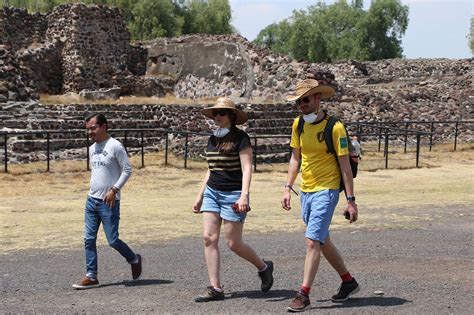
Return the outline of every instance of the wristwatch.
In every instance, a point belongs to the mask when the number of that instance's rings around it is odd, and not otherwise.
[[[116,194],[120,191],[120,189],[114,186],[113,186],[111,190]]]
[[[355,196],[346,196],[347,201],[351,201],[355,202],[356,199]]]

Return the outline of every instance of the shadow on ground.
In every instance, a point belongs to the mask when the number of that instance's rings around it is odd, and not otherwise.
[[[277,302],[291,299],[297,293],[293,290],[272,290],[265,293],[261,291],[255,290],[248,290],[244,291],[239,291],[230,293],[228,297],[226,296],[227,299],[243,298],[254,299],[266,299],[271,302]]]
[[[407,303],[411,303],[413,302],[402,298],[392,297],[353,297],[348,300],[344,302],[339,303],[335,303],[331,306],[327,306],[313,307],[315,309],[330,309],[351,308],[356,307],[377,306],[382,306],[380,307],[389,306],[397,306],[402,305]],[[326,300],[319,300],[316,302],[326,302],[331,300],[324,299]]]
[[[100,287],[119,286],[131,287],[138,286],[148,286],[153,285],[170,284],[174,282],[170,280],[154,279],[140,279],[142,280],[130,281],[124,281],[126,280],[109,283],[103,284],[102,283]]]

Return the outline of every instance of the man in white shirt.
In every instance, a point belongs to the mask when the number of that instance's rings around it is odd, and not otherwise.
[[[100,286],[97,275],[97,251],[96,244],[97,234],[101,221],[109,245],[121,254],[131,266],[133,280],[137,280],[141,276],[142,266],[142,260],[140,255],[133,252],[128,245],[119,238],[120,202],[120,191],[131,175],[132,170],[128,160],[127,152],[121,143],[108,135],[108,126],[106,118],[103,114],[93,114],[86,118],[86,128],[91,139],[95,142],[89,149],[89,153],[91,172],[90,188],[85,209],[85,230],[84,235],[86,263],[86,276],[78,283],[72,285],[74,289],[87,289]]]

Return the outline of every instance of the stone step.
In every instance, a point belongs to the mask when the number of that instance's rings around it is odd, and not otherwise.
[[[254,135],[290,135],[291,133],[291,125],[290,125],[286,127],[280,126],[282,127],[250,127],[246,129],[247,133]]]
[[[283,111],[279,110],[257,111],[253,110],[248,112],[249,119],[259,119],[280,118],[289,118],[293,119],[299,115],[299,112],[295,110],[287,110]]]
[[[291,127],[294,119],[292,118],[275,118],[273,119],[263,119],[249,120],[248,123],[248,128],[267,127]]]

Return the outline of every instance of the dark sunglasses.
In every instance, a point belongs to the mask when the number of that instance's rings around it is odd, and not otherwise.
[[[309,97],[303,97],[302,99],[298,99],[296,102],[297,105],[300,105],[302,103],[309,103]]]
[[[218,115],[223,116],[227,115],[228,114],[228,110],[224,109],[220,109],[218,110],[213,110],[212,112],[212,116],[215,117]]]

